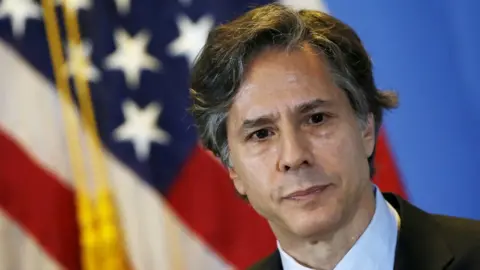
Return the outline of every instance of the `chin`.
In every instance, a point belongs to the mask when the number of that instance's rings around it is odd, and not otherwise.
[[[333,211],[329,209],[325,211],[321,211],[319,208],[316,212],[303,213],[300,215],[292,215],[288,223],[290,228],[293,233],[301,237],[307,238],[312,237],[318,235],[325,235],[338,228],[341,218],[337,211]]]

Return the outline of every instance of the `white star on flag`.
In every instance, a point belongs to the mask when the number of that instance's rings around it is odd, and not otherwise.
[[[81,9],[85,10],[90,9],[92,4],[91,1],[92,0],[56,0],[56,4],[59,5],[63,5],[64,1],[66,5],[68,11],[77,11]]]
[[[90,61],[90,56],[92,51],[92,47],[90,42],[82,42],[82,44],[77,44],[69,43],[68,50],[68,58],[67,62],[63,68],[62,72],[69,75],[74,76],[78,74],[84,79],[92,82],[96,82],[100,79],[101,75],[99,71]]]
[[[295,9],[295,10],[308,9],[317,10],[325,12],[328,12],[327,5],[326,7],[325,1],[319,0],[300,0],[302,1],[296,0],[282,0],[282,4],[289,6]]]
[[[42,10],[38,4],[34,3],[33,0],[3,0],[0,5],[0,18],[11,17],[11,22],[13,35],[17,38],[23,37],[25,31],[26,25],[28,19],[41,19],[42,14]]]
[[[130,0],[115,0],[116,6],[117,6],[117,10],[120,14],[124,15],[130,12]]]
[[[133,38],[123,29],[115,30],[115,36],[116,50],[106,58],[105,63],[107,69],[119,69],[123,71],[127,85],[131,89],[139,88],[140,78],[142,70],[157,71],[161,66],[160,61],[146,52],[148,44],[151,36],[145,31],[139,33]]]
[[[171,139],[170,135],[165,131],[161,129],[156,125],[162,111],[162,107],[157,103],[153,102],[141,110],[132,100],[126,100],[122,105],[122,110],[125,118],[125,122],[114,130],[113,133],[114,138],[119,141],[131,141],[133,145],[138,159],[142,161],[147,159],[149,156],[151,144],[153,142],[161,144],[168,144]]]
[[[173,56],[185,56],[188,61],[191,67],[195,59],[202,48],[208,36],[209,31],[214,25],[214,20],[212,16],[206,15],[201,18],[194,24],[187,16],[183,15],[179,15],[177,18],[177,25],[180,33],[179,37],[169,44],[168,48],[168,52]]]

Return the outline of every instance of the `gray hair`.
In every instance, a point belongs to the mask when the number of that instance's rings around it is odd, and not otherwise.
[[[376,136],[382,122],[382,110],[397,107],[397,97],[394,92],[380,91],[375,86],[372,71],[372,65],[368,55],[356,33],[348,26],[337,19],[323,12],[310,10],[297,11],[280,4],[269,4],[252,10],[234,20],[211,31],[204,47],[197,59],[193,68],[191,82],[191,96],[193,100],[191,111],[196,121],[201,138],[205,147],[212,151],[227,166],[232,166],[228,144],[226,122],[231,105],[243,80],[243,75],[250,62],[264,50],[273,48],[288,51],[297,50],[309,46],[326,59],[335,84],[346,92],[350,103],[360,122],[361,126],[365,124],[369,113],[374,115]],[[374,152],[369,159],[370,175],[374,176]]]

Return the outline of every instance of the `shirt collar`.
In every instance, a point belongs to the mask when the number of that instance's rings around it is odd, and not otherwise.
[[[393,269],[397,236],[400,223],[400,217],[396,211],[384,198],[378,187],[374,185],[376,205],[374,216],[364,232],[358,240],[337,265],[334,270],[373,269],[371,270],[382,269]],[[281,248],[280,244],[277,240],[277,245],[284,270],[313,270],[301,265]]]

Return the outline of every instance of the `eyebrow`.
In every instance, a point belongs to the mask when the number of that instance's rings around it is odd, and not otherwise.
[[[250,119],[245,119],[240,127],[240,133],[243,133],[243,131],[270,124],[277,120],[278,116],[271,114],[266,114],[264,115]],[[299,104],[294,107],[294,111],[296,111],[302,114],[308,113],[313,111],[321,107],[327,107],[332,103],[329,101],[319,99],[315,99],[310,101]]]
[[[265,115],[252,119],[248,119],[244,120],[240,128],[240,131],[242,131],[255,128],[255,127],[264,126],[272,123],[275,122],[276,118],[278,118],[274,116],[276,115],[271,114]]]
[[[326,100],[318,99],[313,99],[315,100],[307,101],[307,102],[296,105],[294,110],[299,112],[303,114],[306,113],[313,111],[319,108],[320,107],[327,107],[331,106],[331,102]]]

